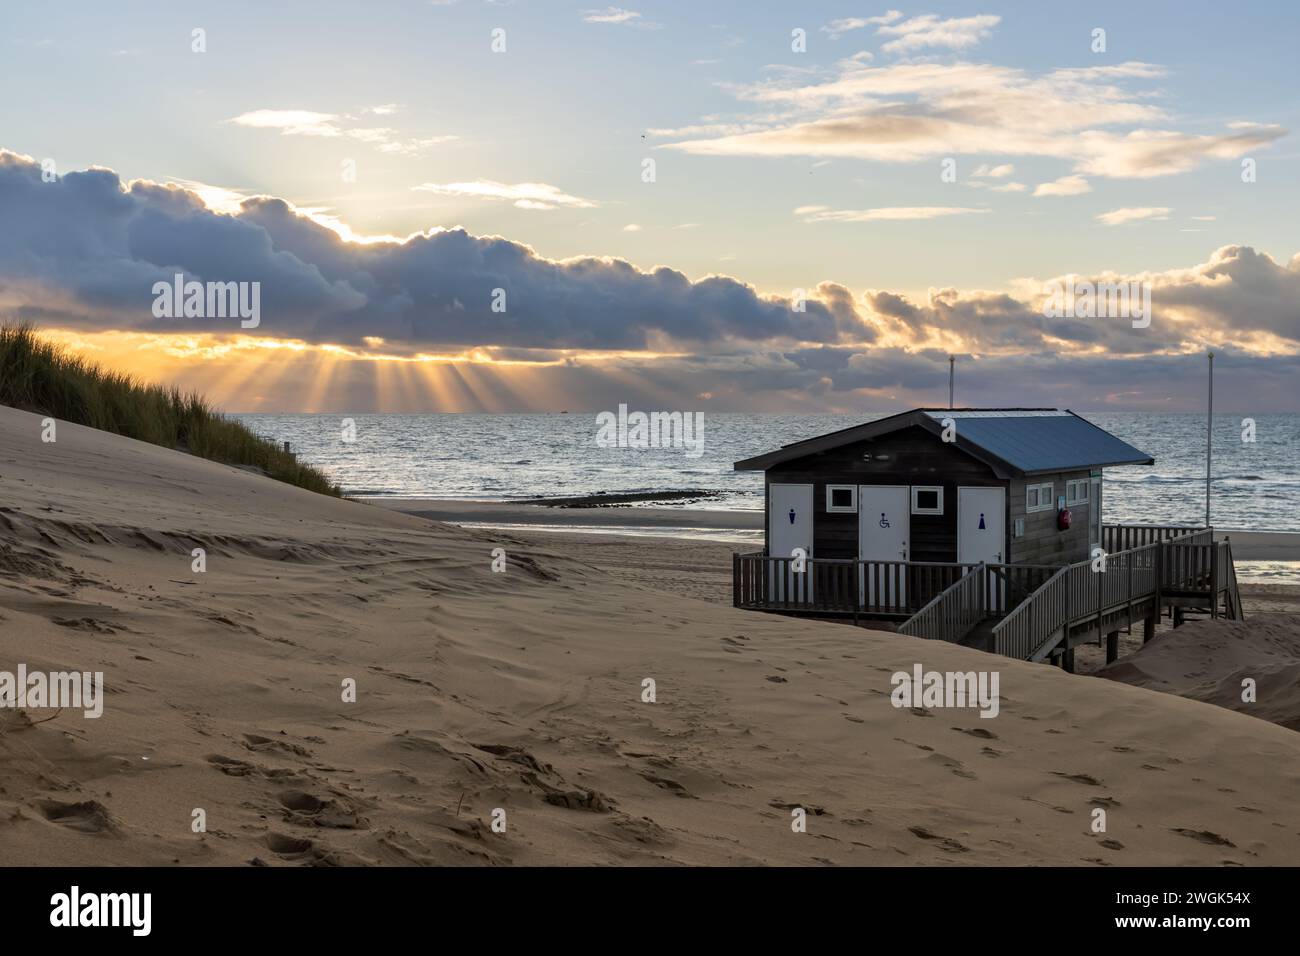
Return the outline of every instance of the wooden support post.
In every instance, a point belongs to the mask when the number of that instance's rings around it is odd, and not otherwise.
[[[1149,642],[1155,635],[1158,610],[1144,619],[1143,626],[1143,644]]]
[[[1075,652],[1074,648],[1069,648],[1061,653],[1061,666],[1067,673],[1075,673]]]
[[[1173,627],[1180,627],[1184,622],[1184,612],[1183,608],[1179,606],[1172,607],[1172,613]]]
[[[1211,619],[1218,619],[1218,584],[1219,544],[1216,542],[1211,544],[1210,551],[1210,613]]]
[[[1119,631],[1111,631],[1106,636],[1106,659],[1108,664],[1117,660],[1119,655]]]

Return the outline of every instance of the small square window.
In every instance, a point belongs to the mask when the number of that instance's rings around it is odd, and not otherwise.
[[[1089,479],[1079,479],[1067,481],[1067,505],[1083,505],[1088,503],[1090,483]]]
[[[826,511],[833,513],[855,513],[857,509],[857,485],[828,485],[826,489]]]
[[[939,486],[914,486],[911,490],[912,497],[911,508],[911,513],[919,515],[943,515],[943,488]]]
[[[1052,510],[1054,506],[1053,494],[1054,488],[1052,483],[1026,485],[1026,512],[1031,513]]]

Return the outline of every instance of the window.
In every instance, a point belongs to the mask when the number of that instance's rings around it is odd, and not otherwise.
[[[911,490],[911,513],[919,515],[943,515],[943,488],[939,486],[913,486]]]
[[[1067,505],[1074,505],[1087,504],[1089,500],[1090,479],[1068,480],[1066,493]]]
[[[827,485],[826,490],[826,511],[833,513],[857,513],[857,485]]]
[[[1053,510],[1054,506],[1053,496],[1054,492],[1054,487],[1052,483],[1026,485],[1026,512],[1030,513]]]

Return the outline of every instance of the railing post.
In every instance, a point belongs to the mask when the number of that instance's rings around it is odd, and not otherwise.
[[[979,606],[981,620],[988,615],[988,568],[985,562],[981,561],[979,566],[980,576],[980,599]]]
[[[1211,566],[1210,573],[1210,605],[1211,619],[1217,619],[1218,615],[1217,611],[1219,548],[1219,543],[1213,541],[1211,545],[1210,562]]]
[[[853,621],[855,626],[857,625],[861,600],[861,592],[866,583],[861,579],[860,570],[861,559],[855,559],[853,566],[853,578],[852,582],[853,604]]]
[[[739,554],[733,552],[733,607],[741,607],[740,571],[741,558]]]
[[[1102,636],[1103,582],[1104,576],[1107,572],[1103,571],[1094,575],[1097,579],[1095,593],[1096,619],[1097,633],[1098,643],[1100,643]]]
[[[1127,582],[1126,605],[1129,627],[1131,630],[1132,622],[1133,590],[1133,566],[1134,562],[1131,554],[1127,554],[1125,559],[1127,566]]]
[[[1161,611],[1162,594],[1165,544],[1161,541],[1155,550],[1153,602],[1154,606],[1152,613],[1153,620],[1158,622]]]

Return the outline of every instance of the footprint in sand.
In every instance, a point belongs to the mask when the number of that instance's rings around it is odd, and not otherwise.
[[[287,740],[278,740],[258,735],[244,733],[244,746],[248,749],[256,752],[269,751],[277,751],[289,753],[299,756],[308,757],[312,756],[311,751]]]
[[[303,791],[290,790],[282,792],[278,798],[284,810],[285,821],[302,825],[342,829],[363,829],[368,827],[368,822],[356,812],[356,808],[343,799],[322,798]]]
[[[95,800],[90,801],[67,803],[51,799],[41,800],[37,805],[43,816],[50,821],[79,832],[95,834],[111,834],[119,831],[119,826],[106,807]]]
[[[1208,830],[1195,830],[1187,828],[1171,828],[1171,831],[1202,843],[1218,846],[1235,847],[1234,843],[1226,838]]]
[[[1089,775],[1080,773],[1073,774],[1055,771],[1051,774],[1080,784],[1092,786],[1102,786],[1101,781]]]
[[[957,841],[937,835],[923,827],[909,825],[908,830],[914,835],[921,839],[928,841],[938,841],[936,845],[948,853],[960,853],[969,852],[969,849]]]
[[[658,776],[649,772],[644,771],[639,775],[644,779],[655,786],[670,792],[679,797],[695,799],[695,795],[691,794],[683,785],[676,781]]]
[[[935,762],[939,763],[955,775],[968,779],[976,779],[976,775],[973,773],[964,769],[962,762],[956,759],[938,752],[935,752],[926,758],[926,762]]]
[[[971,728],[951,727],[952,730],[983,739],[998,739],[996,735],[992,732],[983,728]]]

